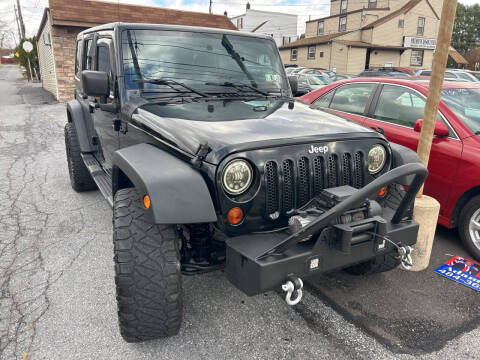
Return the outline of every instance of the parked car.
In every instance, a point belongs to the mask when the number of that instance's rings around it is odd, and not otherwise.
[[[423,184],[427,171],[411,149],[387,142],[384,136],[372,130],[330,114],[325,114],[294,101],[292,93],[296,86],[295,78],[287,78],[274,40],[269,36],[218,29],[165,25],[112,23],[85,30],[77,35],[75,98],[66,105],[65,143],[71,187],[79,192],[99,189],[113,210],[114,269],[120,331],[125,341],[136,342],[177,334],[181,325],[183,300],[182,275],[195,275],[224,268],[228,279],[247,295],[252,296],[276,289],[284,291],[286,303],[293,306],[302,299],[303,278],[335,269],[344,269],[355,274],[369,274],[392,270],[400,264],[412,265],[408,255],[417,238],[418,224],[412,218],[411,208],[416,190]],[[392,182],[410,186],[402,201],[396,200],[405,193],[401,186],[386,188]]]
[[[325,76],[309,74],[309,75],[300,74],[296,75],[298,84],[297,87],[297,91],[295,95],[296,96],[302,95],[307,93],[321,88],[331,83],[331,80]]]
[[[468,73],[472,74],[474,76],[480,81],[480,71],[470,71],[472,70],[468,71]]]
[[[390,70],[385,70],[367,69],[362,72],[357,76],[360,77],[377,77],[381,76],[390,77],[410,77],[407,73]]]
[[[331,76],[332,81],[337,81],[347,79],[359,77],[356,75],[338,74],[334,74],[336,75]]]
[[[457,228],[464,245],[476,259],[480,261],[480,155],[480,84],[469,82],[444,82],[443,88],[429,165],[429,175],[425,184],[425,193],[437,199],[441,204],[439,224],[449,228]],[[429,82],[424,80],[409,80],[382,78],[362,79],[358,78],[338,82],[303,96],[299,100],[319,108],[327,108],[334,112],[385,134],[388,140],[416,150],[429,86]]]
[[[457,79],[461,81],[475,82],[479,82],[480,80],[478,79],[473,75],[466,71],[458,69],[447,69],[445,73],[445,80],[453,79]],[[421,69],[416,72],[416,75],[421,76],[431,76],[432,70],[430,69]]]

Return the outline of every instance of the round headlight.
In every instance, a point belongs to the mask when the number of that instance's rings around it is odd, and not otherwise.
[[[243,160],[233,160],[226,166],[223,172],[223,185],[226,192],[232,195],[238,195],[246,191],[252,182],[252,169],[250,165],[247,161]]]
[[[384,147],[380,145],[374,145],[370,150],[368,154],[368,170],[371,174],[375,174],[382,170],[385,164],[386,160],[386,152]]]

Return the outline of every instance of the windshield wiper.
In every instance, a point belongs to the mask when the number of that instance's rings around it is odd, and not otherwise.
[[[233,58],[244,73],[245,73],[253,87],[257,88],[257,85],[253,77],[246,67],[245,66],[241,57],[234,49],[233,46],[225,34],[224,34],[221,42],[222,46],[226,49],[228,54]]]
[[[203,97],[208,97],[210,96],[185,84],[174,80],[158,79],[137,79],[132,81],[137,82],[144,84],[144,83],[148,83],[158,85],[166,85],[178,92],[181,92],[172,85],[177,85],[183,87],[183,88],[188,90]],[[143,89],[142,92],[148,92],[148,90]]]
[[[221,83],[209,82],[208,82],[204,85],[221,86],[226,87],[230,87],[234,88],[238,90],[241,90],[246,88],[251,90],[264,96],[269,96],[270,94],[260,90],[254,87],[247,84],[239,83],[225,82]]]

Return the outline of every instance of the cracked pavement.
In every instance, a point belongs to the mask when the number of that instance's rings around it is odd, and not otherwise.
[[[76,193],[70,187],[64,149],[63,128],[66,121],[65,105],[57,103],[36,84],[15,81],[21,76],[17,66],[0,66],[0,207],[0,359],[192,359],[301,359],[305,358],[326,359],[404,359],[423,358],[434,359],[443,357],[476,359],[480,357],[479,329],[469,330],[450,340],[440,350],[414,355],[393,352],[373,335],[339,313],[315,291],[307,291],[300,307],[296,309],[287,306],[278,292],[248,298],[229,284],[221,271],[184,279],[184,320],[179,336],[138,344],[127,344],[121,339],[117,325],[113,270],[113,250],[111,230],[111,210],[99,192]]]

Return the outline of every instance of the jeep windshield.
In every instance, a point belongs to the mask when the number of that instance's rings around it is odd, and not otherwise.
[[[128,99],[134,95],[147,97],[164,96],[181,97],[198,95],[194,90],[220,98],[239,97],[258,98],[267,95],[287,96],[289,92],[282,64],[274,42],[267,39],[238,35],[202,32],[159,30],[131,30],[122,31],[123,72]]]

